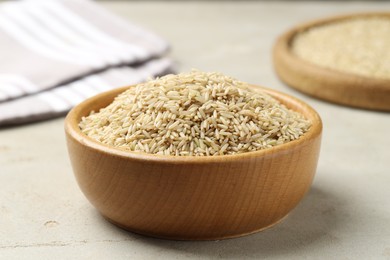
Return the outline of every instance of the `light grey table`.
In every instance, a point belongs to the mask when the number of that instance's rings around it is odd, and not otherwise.
[[[210,242],[182,242],[153,239],[126,232],[106,222],[88,202],[79,189],[73,176],[65,145],[63,129],[63,118],[21,127],[0,130],[0,259],[118,259],[243,258],[296,259],[390,259],[390,114],[347,108],[312,99],[286,87],[277,78],[272,68],[271,55],[272,45],[278,35],[296,23],[321,16],[353,11],[390,10],[390,2],[294,2],[232,2],[124,2],[107,1],[102,4],[117,13],[160,34],[172,43],[172,57],[176,59],[181,71],[196,68],[208,71],[220,71],[245,81],[270,87],[297,96],[310,104],[321,114],[324,124],[323,144],[317,174],[312,188],[305,198],[284,222],[266,231],[238,239]]]

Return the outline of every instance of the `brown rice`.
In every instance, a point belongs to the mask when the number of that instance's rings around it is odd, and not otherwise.
[[[339,71],[371,77],[386,79],[390,79],[390,17],[356,17],[315,27],[298,34],[293,41],[292,48],[293,52],[299,57],[314,64]]]
[[[311,123],[300,114],[288,109],[266,93],[249,88],[247,84],[236,80],[219,73],[207,73],[194,70],[189,73],[184,73],[176,75],[169,75],[137,85],[118,95],[112,103],[98,112],[82,118],[79,126],[83,133],[96,140],[105,144],[127,150],[154,154],[184,156],[191,155],[200,156],[234,154],[253,151],[268,148],[297,139],[309,129]]]

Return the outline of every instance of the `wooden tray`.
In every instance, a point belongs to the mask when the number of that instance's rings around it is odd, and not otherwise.
[[[279,37],[274,47],[273,53],[273,57],[275,69],[280,79],[290,86],[300,91],[317,98],[343,105],[375,110],[390,111],[390,80],[362,76],[330,69],[313,64],[300,58],[293,54],[290,47],[293,39],[296,35],[315,26],[323,25],[327,23],[340,21],[357,17],[388,17],[390,20],[390,12],[385,13],[366,13],[338,16],[309,22],[293,28]]]

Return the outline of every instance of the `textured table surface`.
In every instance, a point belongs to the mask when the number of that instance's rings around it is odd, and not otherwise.
[[[63,129],[63,118],[16,128],[0,129],[0,259],[134,259],[228,258],[311,259],[390,259],[390,114],[353,109],[330,104],[307,97],[287,87],[278,80],[273,70],[270,53],[276,36],[296,23],[323,16],[355,11],[390,10],[390,2],[307,2],[271,2],[206,2],[120,2],[110,1],[102,4],[127,19],[151,29],[172,42],[172,56],[177,62],[180,71],[196,68],[208,71],[219,71],[251,83],[267,86],[297,96],[312,105],[321,115],[324,123],[323,144],[317,174],[311,190],[305,198],[283,223],[263,232],[237,239],[209,242],[182,242],[153,239],[126,232],[106,222],[88,202],[79,189],[73,176],[65,145]]]

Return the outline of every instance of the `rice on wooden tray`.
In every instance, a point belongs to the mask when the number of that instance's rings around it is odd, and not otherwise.
[[[295,55],[305,60],[317,65],[332,69],[363,76],[385,79],[390,79],[390,16],[388,17],[357,17],[313,27],[306,31],[299,33],[294,39],[292,43],[292,49]]]
[[[83,133],[102,143],[125,150],[144,152],[154,154],[184,156],[190,155],[199,156],[235,154],[268,148],[297,139],[305,133],[310,127],[310,122],[300,114],[289,109],[270,96],[260,90],[254,90],[244,83],[219,73],[212,72],[208,73],[194,70],[189,73],[184,73],[176,75],[169,75],[131,87],[116,97],[112,103],[98,112],[91,112],[90,116],[83,117],[79,125]]]

